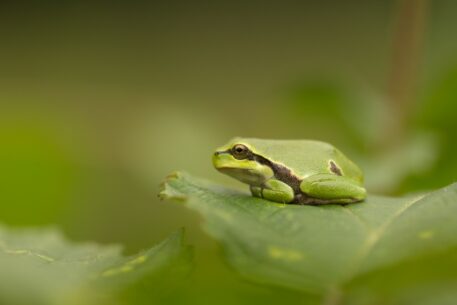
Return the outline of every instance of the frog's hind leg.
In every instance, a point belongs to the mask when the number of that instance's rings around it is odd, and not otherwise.
[[[366,196],[366,190],[355,181],[353,179],[343,176],[339,176],[332,174],[318,174],[305,178],[300,185],[300,190],[305,194],[295,199],[296,203],[307,204],[346,204],[363,200]]]
[[[292,188],[284,182],[274,179],[270,179],[260,186],[251,186],[250,189],[253,196],[266,199],[272,201],[282,203],[291,203],[294,199],[294,192]]]

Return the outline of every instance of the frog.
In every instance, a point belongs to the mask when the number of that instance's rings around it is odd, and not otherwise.
[[[278,140],[235,137],[226,144],[216,149],[212,157],[212,163],[219,172],[230,176],[248,185],[252,196],[265,199],[276,203],[306,205],[338,204],[343,205],[364,201],[367,193],[364,187],[364,177],[360,168],[333,145],[322,141],[312,140]]]

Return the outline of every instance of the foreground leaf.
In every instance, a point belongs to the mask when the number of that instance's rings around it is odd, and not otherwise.
[[[190,266],[190,250],[182,244],[182,232],[175,233],[166,240],[151,249],[130,257],[123,257],[119,246],[103,246],[93,243],[77,244],[67,241],[56,229],[9,229],[0,226],[0,304],[47,304],[69,305],[108,304],[150,304],[151,300],[156,300],[164,297],[163,292],[187,273]],[[167,281],[167,276],[172,276],[174,281]]]
[[[206,221],[205,227],[209,234],[222,242],[229,261],[243,276],[258,282],[278,285],[300,290],[310,294],[321,296],[323,301],[332,304],[350,303],[357,304],[403,304],[398,300],[406,300],[417,304],[445,304],[445,300],[455,297],[457,278],[457,212],[457,184],[424,196],[389,198],[370,195],[365,202],[351,205],[302,206],[278,204],[237,192],[179,173],[170,176],[164,184],[161,197],[185,200],[187,206],[201,213]],[[434,297],[431,303],[423,294],[417,291],[425,291]]]

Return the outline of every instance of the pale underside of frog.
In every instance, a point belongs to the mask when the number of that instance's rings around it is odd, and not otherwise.
[[[359,167],[333,146],[327,143],[313,140],[269,140],[249,138],[234,138],[225,145],[216,150],[213,156],[214,167],[221,172],[249,185],[253,196],[276,202],[295,204],[345,204],[362,201],[366,198],[366,191],[363,185],[363,175]]]

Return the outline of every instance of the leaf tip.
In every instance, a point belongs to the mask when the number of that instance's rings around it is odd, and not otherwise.
[[[183,173],[179,171],[175,171],[175,172],[170,173],[160,185],[160,189],[158,195],[158,197],[162,200],[169,199],[173,199],[181,201],[185,201],[188,197],[181,192],[175,187],[175,183],[183,178],[184,174]]]

